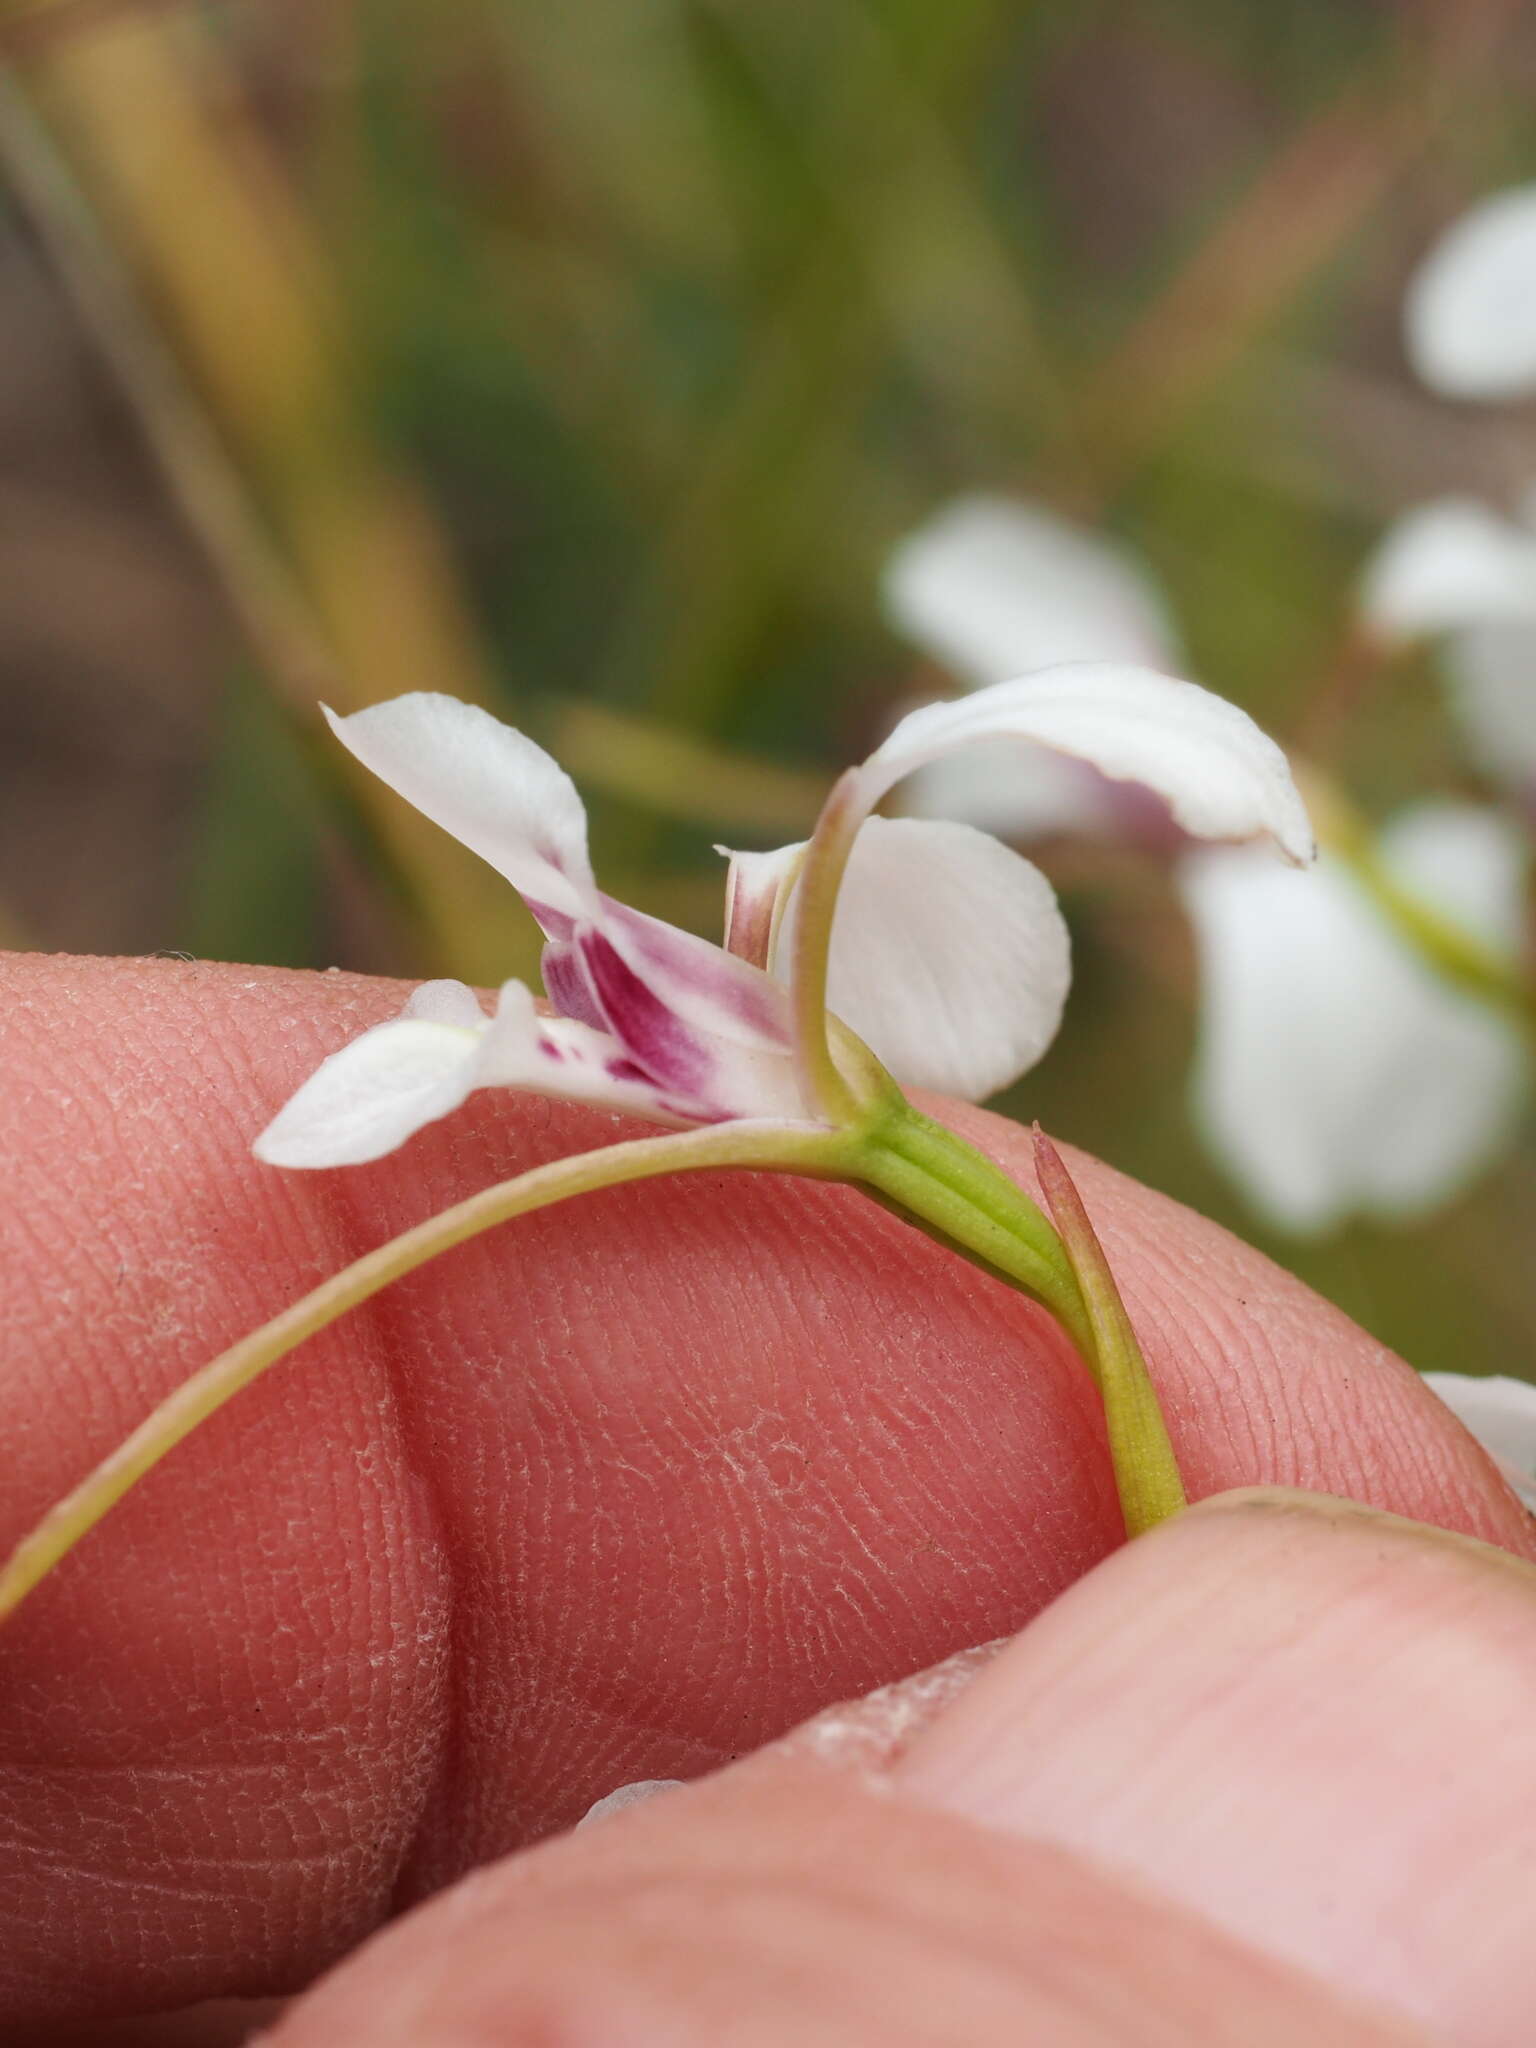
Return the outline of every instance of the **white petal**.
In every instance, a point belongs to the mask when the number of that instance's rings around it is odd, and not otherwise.
[[[741,852],[718,846],[714,849],[729,861],[726,886],[724,947],[730,954],[766,970],[785,905],[803,859],[807,842],[802,841],[768,852]]]
[[[997,759],[1021,742],[1040,744],[1092,765],[1112,780],[1139,783],[1166,800],[1178,824],[1198,838],[1242,840],[1269,835],[1292,861],[1306,861],[1314,850],[1311,828],[1283,752],[1240,709],[1200,687],[1144,669],[1095,663],[1057,667],[909,713],[859,771],[861,800],[871,809],[894,783],[925,764],[979,745]]]
[[[1361,594],[1362,615],[1378,632],[1396,638],[1410,638],[1458,627],[1518,623],[1536,627],[1536,534],[1475,499],[1447,497],[1404,513],[1391,527],[1364,573]]]
[[[1175,666],[1179,657],[1172,620],[1157,588],[1130,552],[1031,503],[981,495],[957,499],[900,544],[891,555],[882,585],[887,612],[896,628],[962,678],[989,685],[1034,669],[1076,660],[1125,661],[1157,667]]]
[[[1428,1372],[1421,1376],[1503,1469],[1508,1480],[1526,1506],[1536,1512],[1536,1385],[1504,1376],[1476,1377],[1454,1373]]]
[[[1516,1031],[1486,1007],[1446,985],[1408,949],[1343,865],[1327,856],[1311,874],[1297,875],[1243,850],[1192,854],[1181,866],[1180,883],[1195,927],[1202,966],[1202,1018],[1193,1082],[1196,1113],[1212,1150],[1260,1211],[1282,1227],[1301,1232],[1327,1229],[1354,1211],[1404,1218],[1431,1210],[1472,1177],[1510,1135],[1524,1085],[1526,1052]]]
[[[899,1082],[976,1101],[997,1092],[1037,1062],[1056,1034],[1070,980],[1070,942],[1050,885],[1038,869],[996,839],[961,823],[875,818],[865,821],[854,846],[838,902],[830,955],[828,1006],[870,1046]],[[794,900],[780,938],[776,967],[785,974],[793,936]]]
[[[325,711],[334,733],[363,764],[405,799],[497,869],[534,906],[548,906],[561,920],[590,914],[595,893],[587,850],[585,810],[571,780],[537,744],[480,708],[440,694],[414,692],[343,717]]]
[[[1495,193],[1468,211],[1445,233],[1413,278],[1406,299],[1406,335],[1410,359],[1426,385],[1456,398],[1494,400],[1514,398],[1536,387],[1536,184]]]
[[[1523,795],[1536,789],[1536,620],[1529,623],[1469,627],[1447,636],[1442,655],[1451,705],[1463,733],[1467,754],[1474,765],[1496,782]]]
[[[1110,783],[1084,762],[1038,747],[1011,744],[990,750],[973,747],[923,766],[910,777],[900,801],[908,815],[958,820],[1010,840],[1026,841],[1063,833],[1100,835],[1113,833],[1119,818]]]
[[[480,1031],[404,1015],[373,1028],[326,1059],[259,1136],[253,1149],[265,1163],[290,1168],[317,1168],[367,1162],[388,1154],[418,1129],[457,1107],[476,1084],[483,1018]]]
[[[1512,964],[1524,944],[1529,851],[1525,836],[1506,815],[1486,805],[1433,799],[1412,806],[1391,820],[1379,836],[1378,851],[1393,879],[1437,913]]]

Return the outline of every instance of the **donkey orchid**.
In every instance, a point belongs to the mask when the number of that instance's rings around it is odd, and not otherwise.
[[[872,816],[887,790],[916,768],[959,751],[1034,744],[1157,789],[1193,835],[1239,839],[1267,835],[1294,861],[1310,857],[1310,829],[1281,752],[1236,708],[1191,684],[1125,666],[1089,665],[1052,670],[909,715],[865,763],[839,781],[812,841],[769,853],[730,856],[723,947],[621,905],[597,889],[588,859],[585,814],[571,780],[537,744],[477,708],[440,695],[412,694],[330,722],[339,739],[387,784],[492,864],[517,889],[544,932],[543,976],[554,1014],[543,1015],[522,983],[504,986],[492,1018],[462,983],[427,983],[396,1019],[374,1028],[324,1062],[256,1141],[259,1157],[281,1167],[326,1167],[375,1159],[485,1085],[523,1089],[682,1127],[735,1120],[834,1123],[874,1084],[866,1046],[896,1082],[979,1099],[1009,1084],[1043,1055],[1059,1023],[1069,981],[1069,941],[1049,883],[1035,866],[990,836],[962,823]],[[814,980],[814,1001],[796,1006],[789,987],[796,960]],[[821,991],[837,1020],[829,1042]]]
[[[1241,711],[1193,685],[1131,666],[1090,664],[1052,669],[909,715],[870,757],[835,784],[809,842],[764,855],[734,855],[727,883],[726,944],[719,947],[621,905],[598,890],[588,860],[585,815],[572,783],[542,749],[482,711],[441,696],[416,693],[330,723],[359,760],[507,877],[543,927],[549,1014],[515,981],[502,989],[493,1018],[461,983],[427,983],[404,1011],[326,1059],[256,1142],[265,1161],[312,1168],[377,1159],[482,1086],[501,1086],[584,1102],[672,1127],[664,1136],[623,1140],[535,1169],[472,1196],[356,1261],[196,1373],[43,1520],[0,1571],[3,1618],[146,1471],[240,1389],[309,1336],[404,1273],[487,1227],[599,1188],[692,1169],[770,1169],[851,1183],[1048,1308],[1075,1341],[1105,1400],[1110,1453],[1130,1533],[1182,1506],[1182,1483],[1135,1337],[1068,1169],[1043,1137],[1036,1142],[1039,1177],[1052,1220],[984,1155],[907,1103],[899,1080],[980,1096],[1008,1082],[1042,1053],[1059,1020],[1068,978],[1067,940],[1048,882],[1022,857],[964,824],[877,818],[875,808],[901,778],[962,748],[1045,747],[1154,788],[1192,836],[1270,840],[1293,862],[1311,857],[1311,829],[1282,754]]]
[[[1499,1149],[1523,1090],[1527,1059],[1507,1004],[1486,997],[1517,975],[1519,897],[1524,864],[1518,837],[1491,808],[1437,805],[1396,820],[1375,840],[1330,796],[1333,846],[1308,875],[1293,874],[1247,847],[1185,849],[1173,873],[1194,933],[1200,970],[1200,1021],[1190,1094],[1203,1143],[1256,1212],[1281,1229],[1305,1235],[1340,1226],[1353,1212],[1403,1218],[1451,1197]],[[891,619],[974,688],[1012,645],[1018,662],[1043,642],[1171,667],[1177,646],[1166,605],[1145,567],[1118,545],[1026,501],[960,499],[902,542],[886,567],[886,600]],[[1492,511],[1460,502],[1411,515],[1372,583],[1379,625],[1404,633],[1489,615],[1536,648],[1536,532],[1508,539]],[[1168,845],[1168,817],[1080,763],[1043,757],[1022,777],[993,760],[948,759],[915,778],[907,800],[914,810],[942,808],[1025,842],[1067,828]],[[1496,747],[1506,773],[1517,773],[1520,751],[1507,732]],[[1525,753],[1536,779],[1536,720],[1526,719]],[[1528,700],[1536,661],[1520,681]]]

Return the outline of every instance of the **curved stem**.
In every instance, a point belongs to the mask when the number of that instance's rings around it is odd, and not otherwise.
[[[1528,1035],[1536,1034],[1536,987],[1522,962],[1505,955],[1444,914],[1392,874],[1381,857],[1372,830],[1350,799],[1331,781],[1318,775],[1307,780],[1306,793],[1322,847],[1343,862],[1406,944],[1443,980],[1504,1015]]]
[[[735,1124],[612,1145],[541,1167],[482,1191],[363,1256],[207,1364],[171,1394],[22,1540],[0,1571],[0,1620],[4,1619],[138,1480],[233,1396],[308,1338],[398,1278],[490,1227],[581,1194],[644,1179],[697,1170],[778,1169],[815,1177],[842,1178],[848,1173],[848,1136],[814,1126],[767,1123]]]
[[[1050,1216],[978,1149],[903,1103],[871,1124],[867,1148],[858,1158],[857,1175],[887,1207],[1046,1307],[1072,1339],[1102,1398],[1116,1486],[1128,1535],[1136,1536],[1185,1506],[1183,1485],[1154,1387],[1109,1265],[1066,1166],[1044,1135],[1036,1133],[1036,1163]]]
[[[1090,1371],[1097,1378],[1093,1332],[1073,1269],[1055,1230],[1031,1197],[979,1150],[948,1129],[919,1114],[903,1101],[899,1113],[887,1115],[876,1127],[855,1168],[859,1181],[919,1228],[1040,1303],[1066,1330]]]
[[[791,1003],[795,1061],[804,1100],[831,1123],[847,1124],[857,1113],[856,1100],[832,1057],[827,1030],[827,989],[831,939],[840,887],[865,808],[861,801],[858,770],[849,770],[833,786],[806,847],[796,893],[791,970]]]

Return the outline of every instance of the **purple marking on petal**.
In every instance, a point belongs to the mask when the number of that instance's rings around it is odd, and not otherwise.
[[[652,1083],[703,1098],[714,1062],[695,1034],[635,974],[603,934],[589,928],[581,933],[577,942],[593,988],[601,1004],[607,1025]]]
[[[525,894],[523,900],[525,905],[547,937],[554,942],[567,943],[571,940],[576,929],[576,919]]]
[[[553,942],[546,946],[541,957],[541,969],[545,990],[556,1011],[562,1016],[600,1030],[608,1030],[608,1024],[593,990],[576,944]]]
[[[624,1057],[615,1057],[604,1062],[604,1070],[610,1078],[619,1081],[644,1084],[650,1086],[654,1085],[649,1075],[632,1060]]]
[[[605,896],[600,898],[605,916],[618,923],[643,957],[686,982],[690,982],[726,1013],[766,1038],[788,1047],[791,1041],[784,990],[762,973],[759,977],[743,970],[750,966],[720,948]]]

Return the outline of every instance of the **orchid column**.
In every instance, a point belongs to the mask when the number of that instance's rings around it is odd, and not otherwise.
[[[1090,1221],[1061,1159],[1043,1138],[1036,1152],[1051,1219],[983,1154],[908,1102],[903,1083],[977,1100],[1009,1084],[1039,1059],[1059,1025],[1070,977],[1068,937],[1048,881],[1023,857],[967,824],[874,816],[881,798],[908,773],[962,749],[1046,749],[1158,791],[1184,829],[1200,838],[1267,839],[1296,864],[1312,857],[1311,829],[1282,754],[1243,713],[1197,686],[1132,666],[1062,665],[908,716],[868,760],[840,778],[807,844],[730,858],[723,948],[637,912],[600,892],[590,870],[584,809],[570,779],[535,743],[476,708],[430,693],[406,696],[331,723],[356,758],[511,881],[544,931],[545,1009],[520,982],[504,985],[492,1016],[463,984],[436,981],[417,990],[401,1014],[328,1057],[255,1142],[259,1157],[285,1169],[328,1169],[380,1158],[483,1087],[505,1087],[598,1106],[668,1127],[668,1135],[612,1143],[483,1191],[360,1259],[197,1373],[38,1525],[0,1573],[0,1617],[9,1612],[147,1470],[265,1367],[392,1280],[489,1226],[601,1187],[688,1170],[767,1169],[846,1182],[1043,1305],[1069,1333],[1101,1390],[1127,1531],[1135,1534],[1183,1505],[1183,1489],[1144,1364]]]

